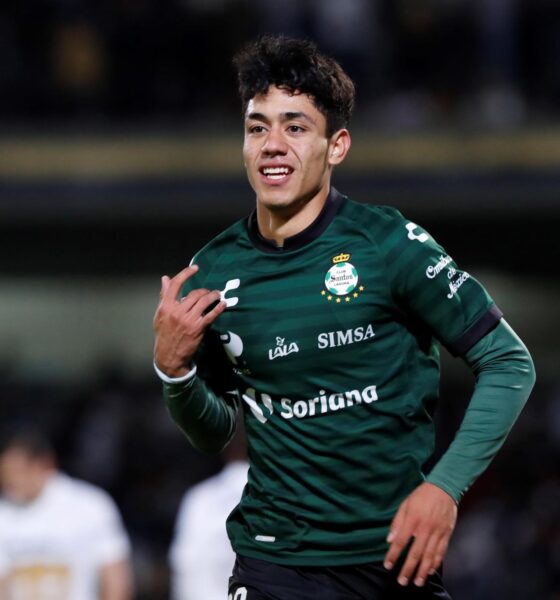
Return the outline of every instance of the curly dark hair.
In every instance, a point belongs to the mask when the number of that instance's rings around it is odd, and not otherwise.
[[[318,110],[325,116],[327,123],[327,136],[348,125],[354,105],[355,89],[353,82],[335,60],[320,53],[312,41],[265,35],[243,47],[234,57],[233,62],[237,70],[240,95],[244,112],[248,103],[254,96],[266,93],[271,85],[293,92],[305,93],[311,96]]]

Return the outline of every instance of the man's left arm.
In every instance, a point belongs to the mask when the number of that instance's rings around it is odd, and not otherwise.
[[[391,569],[412,537],[415,537],[399,575],[399,583],[406,585],[413,576],[415,585],[423,585],[428,575],[433,574],[443,560],[456,520],[458,503],[462,495],[489,464],[503,443],[528,398],[535,381],[535,369],[530,355],[525,345],[502,318],[497,326],[469,349],[463,356],[476,378],[475,388],[464,418],[453,442],[422,484],[403,501],[392,523],[388,539],[390,546],[385,559],[385,567]]]

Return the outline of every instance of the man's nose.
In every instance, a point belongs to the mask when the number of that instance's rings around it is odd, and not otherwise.
[[[269,131],[262,149],[263,154],[270,156],[271,155],[286,154],[287,150],[287,146],[281,128],[273,126]]]

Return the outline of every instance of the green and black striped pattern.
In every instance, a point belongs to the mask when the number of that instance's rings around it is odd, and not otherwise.
[[[455,264],[451,257],[425,231],[392,208],[361,205],[333,192],[317,222],[279,250],[259,239],[254,217],[237,223],[209,243],[194,259],[200,270],[187,284],[184,294],[197,287],[222,290],[229,306],[212,328],[197,358],[199,374],[211,387],[236,396],[243,407],[251,467],[243,498],[228,520],[228,532],[235,550],[244,555],[284,564],[327,565],[355,564],[382,559],[387,549],[385,540],[390,522],[403,498],[424,480],[423,466],[434,450],[434,434],[432,417],[438,395],[439,373],[438,341],[457,353],[469,348],[496,323],[500,315],[483,287]]]

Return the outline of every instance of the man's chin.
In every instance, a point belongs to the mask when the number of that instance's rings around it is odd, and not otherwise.
[[[302,193],[304,192],[295,193],[288,190],[279,190],[266,190],[261,194],[257,194],[257,201],[263,207],[272,212],[288,212],[292,211],[297,212],[314,197],[315,192]]]
[[[296,206],[297,202],[295,198],[285,193],[267,193],[258,198],[259,203],[265,208],[273,212],[280,211],[285,211],[285,210]]]

